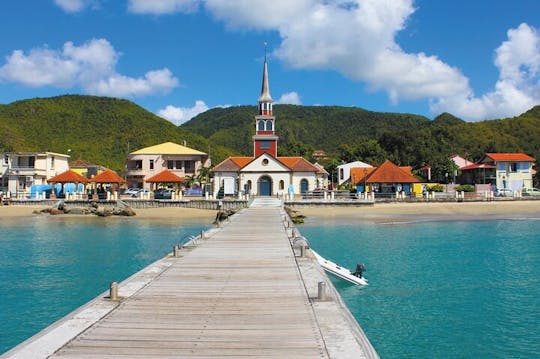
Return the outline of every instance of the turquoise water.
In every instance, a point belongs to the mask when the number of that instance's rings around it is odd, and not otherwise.
[[[370,286],[364,288],[348,285],[338,280],[334,282],[351,311],[357,319],[382,358],[540,358],[540,283],[538,271],[540,267],[540,220],[503,220],[505,221],[435,222],[399,224],[376,224],[365,222],[348,225],[331,221],[306,224],[300,228],[313,247],[325,257],[353,269],[358,261],[365,263]],[[206,225],[199,223],[178,224],[172,221],[155,221],[125,218],[92,219],[44,217],[0,223],[0,353],[7,350],[106,290],[111,280],[120,281],[171,251],[173,245],[203,229]]]
[[[367,268],[365,275],[371,285],[363,288],[346,284],[339,280],[333,280],[347,305],[366,333],[381,358],[540,358],[540,220],[520,220],[476,221],[391,224],[358,223],[350,225],[322,221],[307,224],[299,229],[309,240],[312,247],[326,258],[353,269],[358,262],[363,262]]]
[[[4,352],[108,289],[109,282],[122,280],[172,251],[173,246],[193,235],[199,234],[208,225],[195,222],[178,224],[173,221],[160,221],[129,218],[66,218],[45,216],[24,220],[3,221],[0,227],[0,353]]]

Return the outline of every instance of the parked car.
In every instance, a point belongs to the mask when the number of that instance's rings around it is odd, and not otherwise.
[[[140,189],[138,188],[129,188],[123,192],[124,195],[128,195],[132,196],[133,194],[137,194]]]
[[[141,188],[138,189],[137,188],[135,192],[131,194],[131,197],[136,198],[140,198],[143,194],[146,195],[151,192],[147,189],[139,189]]]
[[[513,197],[513,190],[504,188],[500,188],[502,189],[497,189],[495,193],[495,196],[500,197]]]
[[[172,199],[172,195],[173,191],[171,189],[163,188],[158,188],[154,193],[154,199]]]
[[[522,191],[522,196],[540,196],[540,189],[534,188],[523,188]]]

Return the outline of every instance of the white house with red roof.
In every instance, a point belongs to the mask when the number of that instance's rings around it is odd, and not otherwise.
[[[529,188],[533,187],[533,167],[535,160],[533,157],[523,153],[487,153],[477,165],[486,165],[491,167],[495,172],[494,179],[496,187],[501,189],[504,188],[511,189],[515,191],[519,191],[523,188]]]
[[[304,193],[327,185],[328,174],[321,166],[311,163],[302,157],[278,157],[278,137],[275,133],[276,128],[273,113],[273,102],[269,89],[267,61],[265,56],[263,74],[261,94],[258,100],[258,113],[255,117],[255,134],[253,138],[253,157],[229,157],[214,167],[214,198],[220,193],[226,196],[235,196],[241,194],[268,196]]]

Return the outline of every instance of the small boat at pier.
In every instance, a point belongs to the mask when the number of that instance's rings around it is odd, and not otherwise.
[[[357,264],[356,272],[352,273],[349,269],[342,267],[335,263],[324,258],[312,249],[311,250],[318,262],[324,270],[350,283],[357,285],[368,286],[368,281],[361,275],[365,268],[363,264]]]

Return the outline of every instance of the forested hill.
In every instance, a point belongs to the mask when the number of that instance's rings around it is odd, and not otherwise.
[[[230,150],[215,146],[202,136],[193,133],[153,114],[130,101],[104,97],[69,95],[59,97],[24,100],[5,105],[0,105],[0,151],[48,151],[64,153],[70,148],[72,159],[80,159],[107,166],[116,170],[124,169],[127,153],[141,148],[169,141],[182,144],[186,141],[187,146],[206,152],[218,158],[223,158],[231,154]]]
[[[479,160],[485,152],[525,152],[540,160],[540,105],[517,117],[469,123],[445,113],[432,120],[417,115],[373,112],[351,107],[275,105],[274,108],[280,155],[299,155],[310,159],[315,149],[324,150],[329,157],[320,161],[330,170],[343,161],[360,160],[377,164],[389,159],[401,165],[421,166],[426,163],[435,167],[435,179],[447,170],[449,155],[460,154],[472,160]],[[127,152],[168,141],[179,143],[209,153],[214,164],[233,154],[252,155],[252,137],[255,132],[254,116],[257,112],[256,106],[243,106],[211,109],[179,127],[151,113],[130,101],[104,97],[67,95],[58,97],[24,100],[0,106],[0,151],[50,151],[64,153],[70,148],[72,159],[81,159],[119,170],[124,168]]]
[[[525,152],[540,160],[540,105],[517,117],[472,123],[466,122],[447,113],[442,114],[433,120],[418,115],[372,112],[357,108],[344,107],[276,105],[273,112],[276,117],[276,131],[279,138],[279,155],[302,155],[309,158],[315,149],[325,150],[330,158],[322,162],[328,167],[334,166],[342,161],[360,160],[378,164],[387,158],[401,165],[410,165],[416,168],[426,163],[439,168],[441,173],[447,170],[449,155],[459,154],[473,160],[478,160],[487,152]],[[213,109],[199,115],[181,127],[204,136],[212,142],[248,155],[252,153],[252,136],[255,131],[254,115],[258,112],[256,106],[240,106],[227,108]]]

